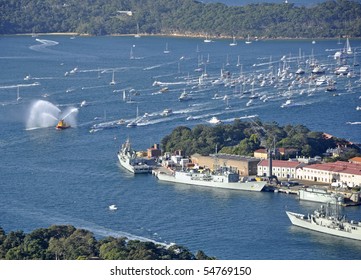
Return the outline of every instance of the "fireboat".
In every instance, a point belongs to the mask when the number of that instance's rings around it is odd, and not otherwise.
[[[70,125],[63,120],[65,119],[61,119],[56,126],[57,131],[58,130],[62,130],[65,129],[70,128]]]

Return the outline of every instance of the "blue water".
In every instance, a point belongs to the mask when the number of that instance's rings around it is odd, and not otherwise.
[[[268,102],[254,101],[254,106],[246,107],[247,98],[241,99],[234,88],[219,86],[194,87],[196,83],[184,84],[185,79],[197,80],[200,74],[194,71],[201,56],[204,62],[208,56],[207,73],[215,79],[219,77],[222,66],[238,76],[241,68],[236,66],[238,54],[243,65],[243,74],[249,76],[269,72],[271,64],[276,69],[283,66],[281,56],[298,57],[300,48],[304,58],[313,56],[331,67],[335,62],[326,49],[340,48],[336,41],[319,41],[312,45],[310,41],[260,41],[247,45],[240,41],[237,47],[230,47],[227,40],[206,44],[202,40],[159,37],[90,37],[44,36],[37,38],[47,40],[44,45],[28,35],[0,38],[0,128],[0,171],[0,225],[5,231],[20,230],[27,232],[54,224],[69,224],[91,230],[100,238],[110,235],[151,240],[167,244],[174,242],[187,247],[194,252],[200,249],[220,259],[361,259],[361,243],[324,235],[297,228],[291,225],[285,213],[286,209],[306,213],[316,208],[318,204],[301,202],[291,195],[268,193],[251,193],[172,184],[158,182],[152,175],[133,176],[119,166],[116,155],[119,145],[129,137],[135,149],[144,150],[161,139],[179,125],[193,126],[200,123],[205,124],[214,115],[226,122],[238,117],[258,115],[262,121],[275,121],[281,124],[303,124],[313,130],[323,131],[361,143],[360,112],[354,109],[360,104],[359,67],[355,67],[355,76],[350,79],[354,89],[349,93],[345,88],[349,78],[336,76],[338,97],[319,89],[311,96],[293,93],[292,99],[305,105],[300,107],[280,108],[288,97],[277,95],[288,89],[256,86],[256,91],[276,97]],[[29,130],[25,124],[37,100],[47,100],[64,112],[69,107],[80,108],[73,118],[77,122],[71,130],[55,131],[54,126]],[[128,123],[136,117],[137,106],[140,115],[149,114],[148,121],[133,129],[111,123],[122,118]],[[165,94],[155,94],[160,88],[152,85],[154,81],[173,83]],[[356,219],[360,218],[360,207],[343,209],[347,215]],[[193,100],[179,103],[178,98],[184,88],[191,93]],[[231,109],[227,111],[225,101],[212,99],[215,93],[228,96]],[[140,94],[131,96],[132,102],[124,102],[122,90],[128,93],[132,89]],[[166,108],[174,109],[171,117],[161,117],[160,113]],[[119,211],[112,212],[107,209],[110,204],[116,204]],[[110,87],[113,69],[117,84]],[[103,127],[93,133],[88,132],[98,124]],[[351,41],[352,47],[360,47],[360,41]],[[64,75],[75,67],[79,70],[74,74]],[[171,53],[162,53],[167,42]],[[22,100],[16,101],[18,85]],[[89,106],[79,107],[84,99]],[[130,59],[131,48],[136,59]],[[23,80],[26,75],[32,75],[30,80]],[[190,114],[194,120],[185,120]]]

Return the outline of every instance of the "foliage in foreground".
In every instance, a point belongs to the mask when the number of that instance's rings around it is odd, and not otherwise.
[[[195,255],[183,246],[176,245],[172,245],[168,247],[151,242],[144,242],[137,240],[129,240],[124,237],[117,238],[113,237],[108,237],[101,240],[96,240],[92,232],[82,229],[77,229],[73,226],[69,225],[54,225],[47,228],[39,228],[27,234],[22,231],[12,231],[7,234],[0,226],[0,259],[13,260],[52,260],[56,259],[67,260],[92,259],[117,260],[196,260],[215,259],[207,256],[203,251],[198,251]]]

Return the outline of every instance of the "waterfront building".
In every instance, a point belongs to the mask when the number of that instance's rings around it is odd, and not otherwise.
[[[272,160],[272,174],[278,177],[279,178],[283,178],[292,179],[297,178],[297,169],[305,165],[304,163],[301,163],[293,161],[276,160]],[[269,160],[264,159],[259,162],[257,170],[257,175],[260,176],[267,176],[268,173],[269,175]]]
[[[361,165],[348,162],[339,161],[335,162],[319,164],[315,164],[304,166],[297,170],[297,179],[331,184],[334,183],[338,183],[343,186],[354,187],[358,186],[361,187]]]
[[[226,154],[219,153],[207,156],[203,156],[199,154],[195,154],[191,156],[191,162],[200,166],[206,166],[213,169],[215,165],[222,166],[229,166],[237,168],[240,176],[253,176],[257,174],[257,165],[260,160],[256,158],[252,157],[243,156]]]

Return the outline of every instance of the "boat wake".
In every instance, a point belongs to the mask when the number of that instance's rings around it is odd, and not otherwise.
[[[48,47],[54,46],[59,44],[59,42],[51,40],[41,39],[37,38],[36,41],[40,43],[40,44],[33,45],[29,47],[32,50],[37,51],[41,51],[47,48]]]
[[[346,124],[355,125],[361,125],[361,122],[346,122]]]
[[[0,89],[10,89],[20,87],[27,87],[38,86],[41,84],[37,82],[35,82],[31,84],[20,84],[5,86],[0,86]]]

